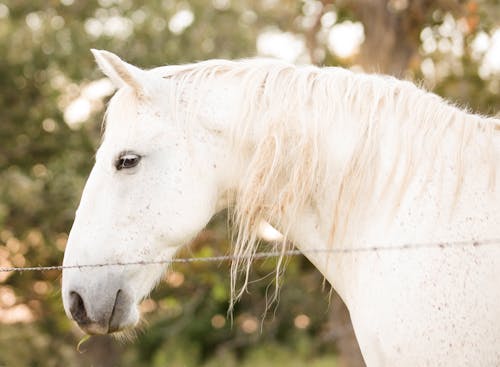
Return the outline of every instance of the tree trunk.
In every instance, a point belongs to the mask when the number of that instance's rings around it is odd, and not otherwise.
[[[439,9],[444,12],[461,13],[462,7],[458,1],[448,0],[357,0],[346,6],[356,14],[357,18],[362,22],[365,32],[365,40],[362,46],[361,51],[356,61],[368,72],[378,72],[404,78],[406,70],[419,66],[419,60],[420,33],[426,23],[430,21],[434,10]]]

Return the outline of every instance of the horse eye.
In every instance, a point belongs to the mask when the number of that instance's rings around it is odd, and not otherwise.
[[[116,169],[118,170],[132,168],[136,166],[139,162],[141,158],[139,155],[134,154],[130,153],[126,153],[126,154],[121,155],[118,159],[115,164]]]

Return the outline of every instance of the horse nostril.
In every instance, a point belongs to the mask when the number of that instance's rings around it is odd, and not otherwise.
[[[130,326],[130,319],[134,313],[134,300],[130,294],[125,290],[119,289],[116,294],[116,295],[112,312],[110,319],[109,328],[109,332],[113,332],[118,331],[126,327]]]
[[[89,319],[87,315],[85,307],[84,302],[80,294],[74,291],[70,291],[70,312],[74,320],[80,325],[88,323]]]

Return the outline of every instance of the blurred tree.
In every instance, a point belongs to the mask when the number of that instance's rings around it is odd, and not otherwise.
[[[408,69],[418,67],[420,39],[420,34],[423,28],[432,22],[432,14],[437,10],[459,16],[463,11],[462,5],[456,1],[448,0],[362,0],[349,3],[345,6],[355,14],[358,19],[362,22],[365,30],[365,40],[356,61],[367,71],[383,73],[403,77]]]

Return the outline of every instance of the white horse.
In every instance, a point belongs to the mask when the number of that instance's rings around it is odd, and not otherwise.
[[[66,249],[64,265],[142,261],[172,258],[180,248],[190,242],[216,212],[229,207],[237,228],[233,254],[244,258],[232,262],[232,300],[238,297],[235,280],[239,268],[247,272],[257,244],[259,223],[264,219],[281,231],[324,275],[347,304],[359,343],[367,366],[500,366],[500,246],[471,246],[474,241],[500,237],[500,120],[473,115],[449,104],[437,96],[415,87],[412,83],[377,75],[356,74],[340,68],[299,67],[272,60],[212,61],[142,70],[105,51],[93,51],[99,66],[118,88],[107,109],[105,135],[80,203]],[[64,269],[62,293],[66,313],[88,333],[109,333],[132,327],[138,322],[137,304],[147,296],[166,268],[162,265]],[[370,245],[398,246],[404,243],[464,241],[470,241],[470,246],[440,246],[389,251],[357,251]],[[340,247],[354,250],[346,252],[319,253],[311,249],[335,249]]]

